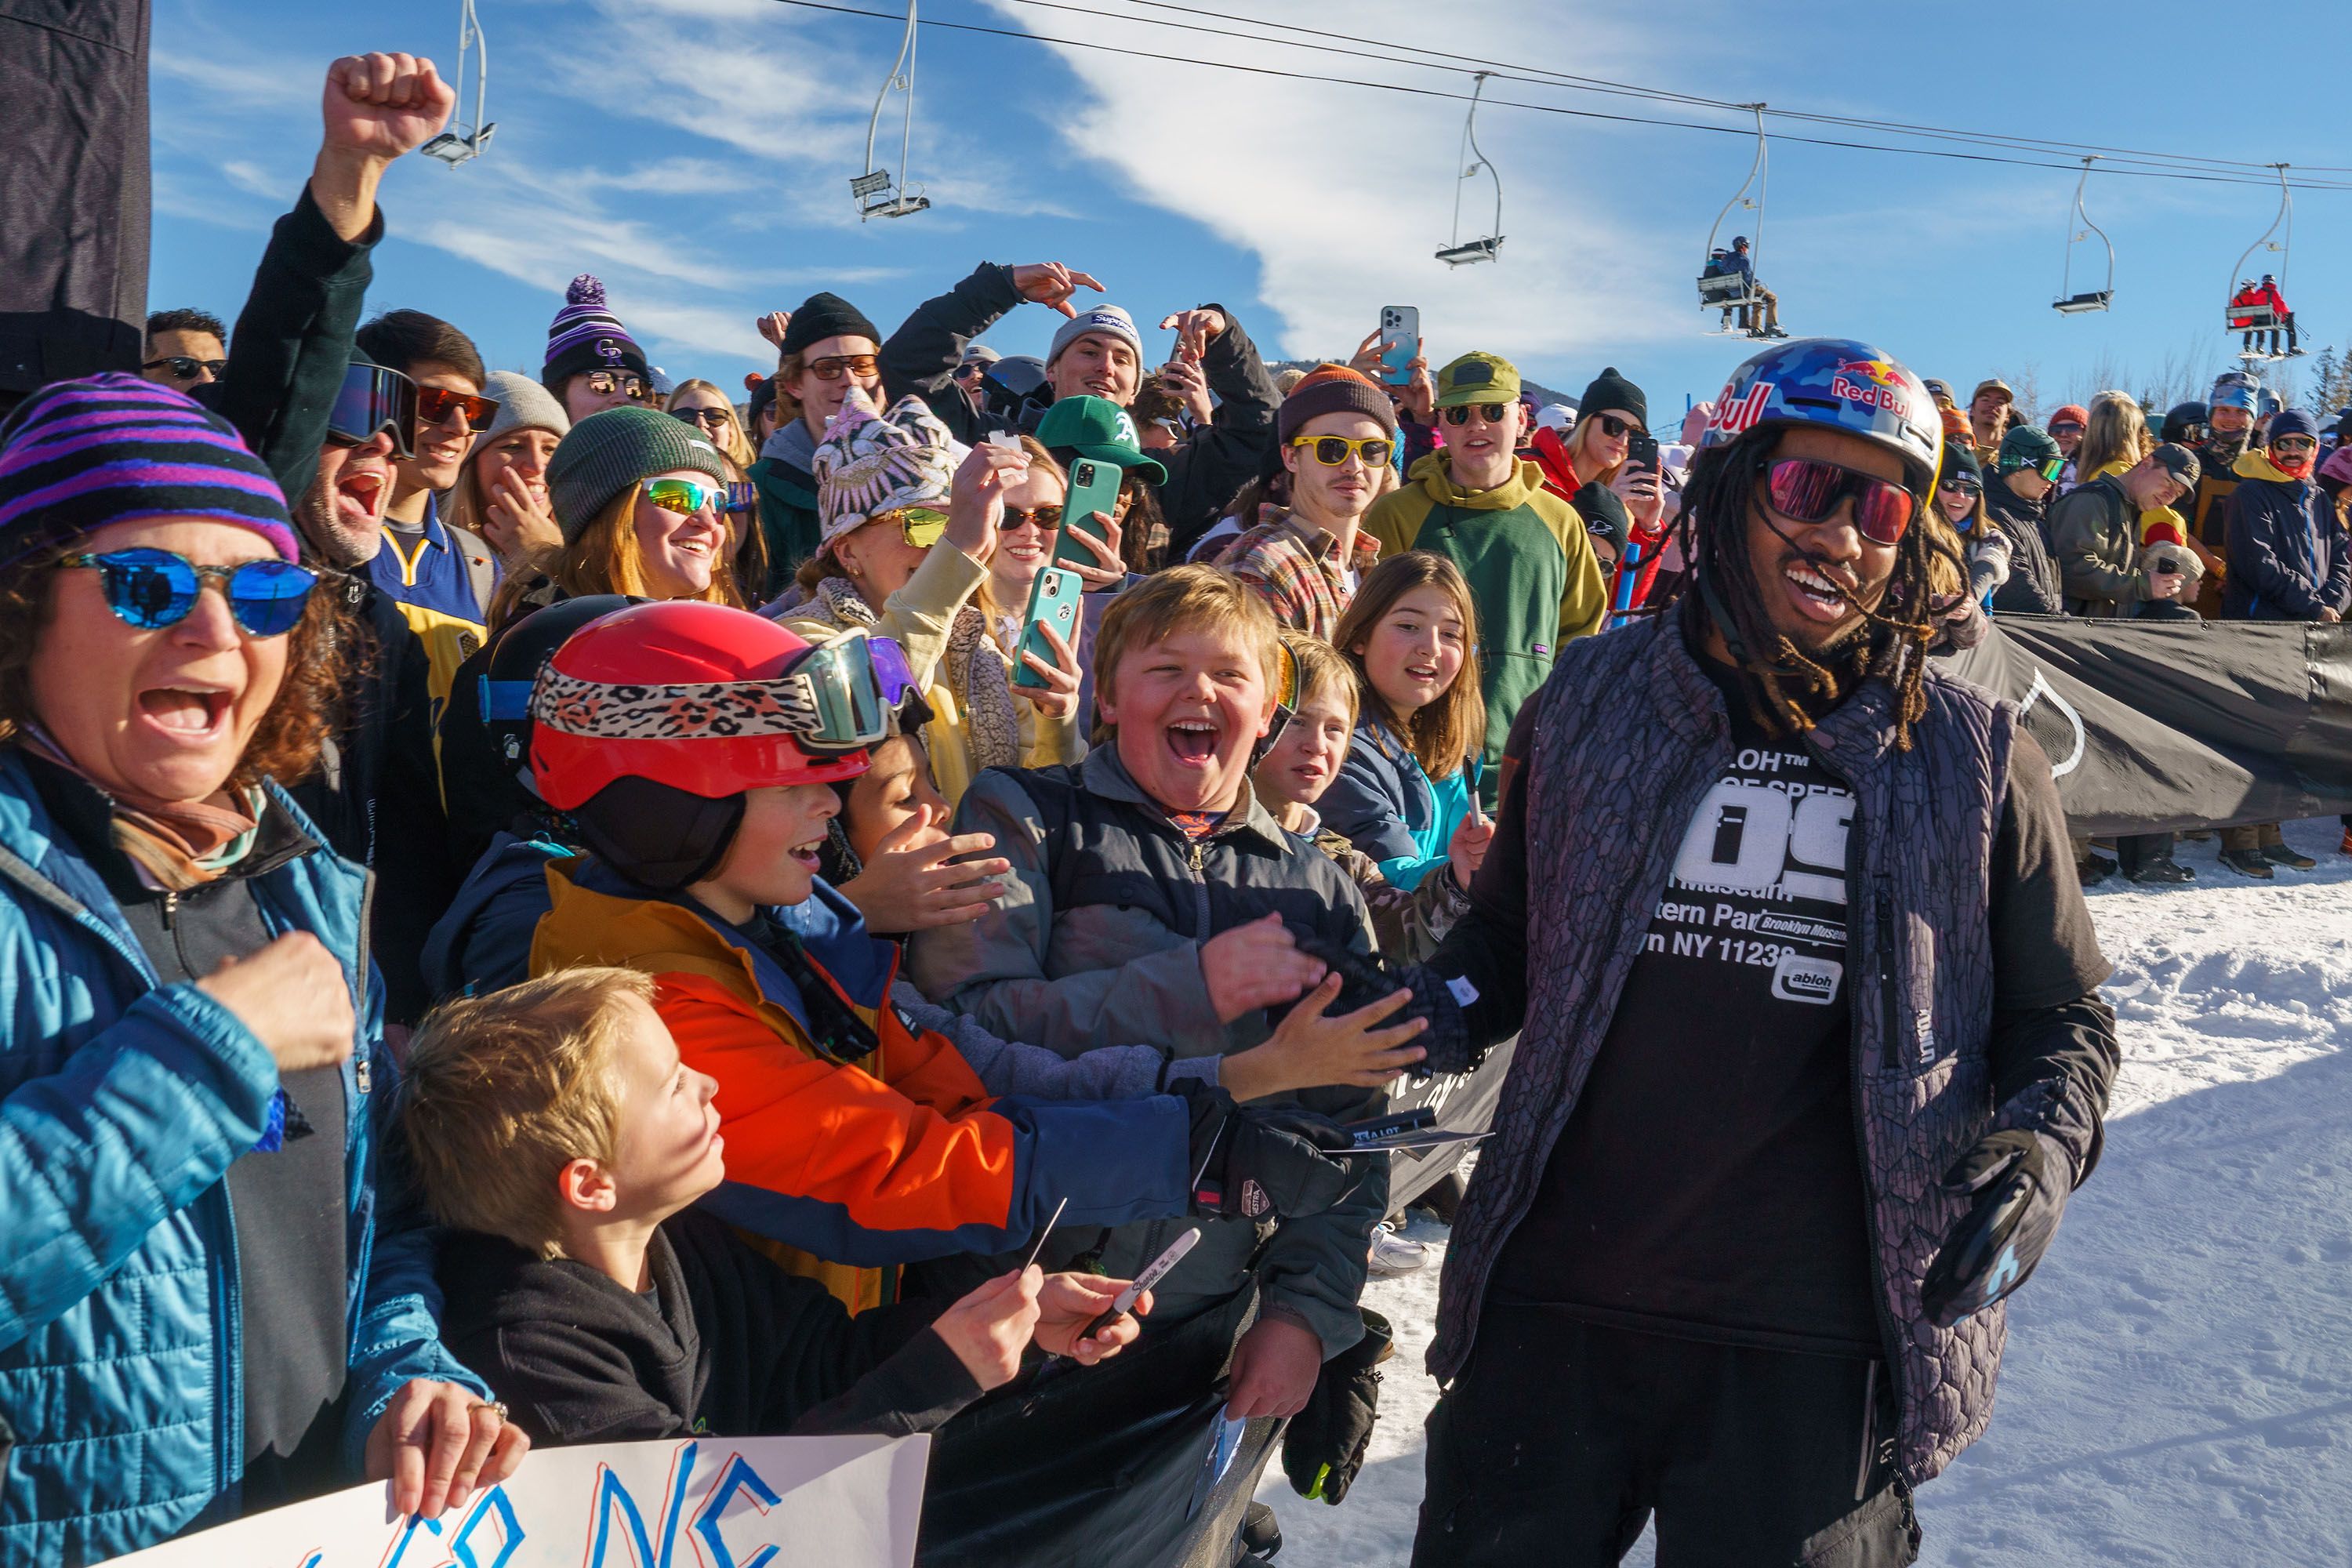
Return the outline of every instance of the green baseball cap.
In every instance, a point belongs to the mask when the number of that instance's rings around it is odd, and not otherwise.
[[[1106,398],[1086,395],[1057,398],[1046,410],[1034,434],[1039,442],[1053,451],[1072,450],[1094,461],[1113,463],[1125,470],[1141,470],[1156,484],[1165,484],[1168,477],[1165,466],[1141,450],[1136,425],[1128,412]]]
[[[1442,408],[1480,404],[1517,402],[1521,395],[1522,384],[1517,368],[1502,357],[1482,352],[1468,352],[1445,365],[1437,374],[1435,406]]]

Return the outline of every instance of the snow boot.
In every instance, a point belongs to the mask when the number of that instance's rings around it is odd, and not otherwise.
[[[2127,878],[2133,884],[2144,886],[2180,885],[2195,881],[2197,877],[2192,869],[2179,864],[2169,857],[2148,860]]]
[[[2313,858],[2303,855],[2283,842],[2264,845],[2261,852],[2272,864],[2297,870],[2308,870],[2315,868],[2316,862]]]
[[[2273,867],[2263,852],[2256,848],[2224,851],[2220,857],[2220,863],[2230,869],[2257,879],[2273,879],[2274,876]]]
[[[1246,1505],[1244,1521],[1241,1533],[1241,1542],[1247,1553],[1243,1560],[1244,1564],[1265,1563],[1278,1554],[1284,1542],[1277,1518],[1270,1506],[1260,1501],[1253,1500]]]

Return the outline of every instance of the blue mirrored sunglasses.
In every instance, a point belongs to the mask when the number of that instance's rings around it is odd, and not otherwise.
[[[68,568],[91,568],[101,573],[103,596],[111,611],[125,623],[142,629],[162,629],[176,625],[193,611],[205,584],[215,585],[225,595],[237,625],[252,637],[277,637],[289,632],[298,623],[320,574],[311,569],[278,559],[254,560],[233,567],[200,565],[175,552],[153,548],[136,548],[104,553],[82,553],[65,557],[59,564]]]

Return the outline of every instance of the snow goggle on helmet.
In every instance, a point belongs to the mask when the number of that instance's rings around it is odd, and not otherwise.
[[[916,686],[907,657],[895,640],[854,628],[812,647],[779,675],[759,679],[653,685],[621,685],[568,676],[551,666],[540,674],[529,703],[534,725],[593,739],[654,741],[791,736],[805,752],[851,753],[885,739],[892,715]]]

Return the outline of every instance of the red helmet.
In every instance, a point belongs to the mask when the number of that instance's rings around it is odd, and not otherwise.
[[[867,770],[866,746],[882,737],[886,717],[862,632],[814,645],[775,622],[745,611],[698,600],[644,604],[602,617],[567,639],[542,668],[532,693],[531,770],[539,794],[558,810],[575,810],[619,778],[644,778],[708,799],[724,799],[755,788],[848,780]]]

